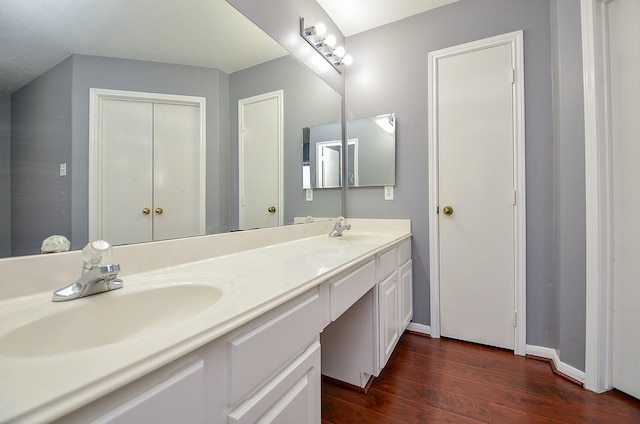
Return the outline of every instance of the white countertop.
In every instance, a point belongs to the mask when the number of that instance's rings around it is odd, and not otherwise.
[[[222,299],[212,307],[173,325],[108,345],[62,354],[28,357],[13,357],[0,354],[0,422],[14,421],[35,422],[51,420],[62,416],[194,350],[340,273],[409,237],[410,231],[384,231],[373,233],[350,231],[340,238],[330,238],[325,234],[253,249],[125,277],[125,287],[120,290],[70,302],[54,303],[50,301],[51,292],[44,292],[0,302],[0,337],[31,321],[96,298],[114,296],[158,283],[167,284],[193,281],[220,286],[224,292]],[[73,328],[60,328],[59,331],[73,331]]]

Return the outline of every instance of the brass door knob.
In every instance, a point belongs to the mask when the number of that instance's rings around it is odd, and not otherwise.
[[[146,215],[150,214],[151,210],[150,209],[145,207],[145,208],[142,209],[142,213]]]
[[[160,215],[161,214],[163,213],[163,208],[158,207],[158,208],[155,209],[155,213]]]
[[[276,211],[276,210],[275,206],[272,206],[268,208],[268,212],[271,213],[275,213]]]
[[[453,213],[453,207],[451,206],[445,206],[443,209],[443,213],[448,216],[452,215]]]

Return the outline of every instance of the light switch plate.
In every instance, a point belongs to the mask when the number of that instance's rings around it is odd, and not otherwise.
[[[306,189],[305,192],[306,197],[306,201],[313,201],[313,189]]]
[[[384,199],[387,200],[393,200],[394,198],[394,186],[384,186]]]
[[[67,164],[65,163],[61,163],[59,167],[59,175],[62,176],[66,176],[67,174]]]

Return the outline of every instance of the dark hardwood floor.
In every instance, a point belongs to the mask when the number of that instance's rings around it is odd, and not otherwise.
[[[420,335],[405,333],[384,370],[374,381],[366,395],[326,381],[322,382],[322,423],[506,423],[640,423],[640,401],[615,390],[602,394],[595,394],[568,380],[553,373],[549,363],[538,359],[515,356],[513,352],[447,339],[433,339]]]

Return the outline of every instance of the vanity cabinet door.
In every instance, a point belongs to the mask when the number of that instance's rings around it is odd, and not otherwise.
[[[303,424],[319,423],[321,419],[320,404],[320,344],[317,340],[302,354],[298,358],[253,396],[241,404],[229,414],[228,420],[229,424],[272,423],[279,423],[286,424],[290,423]]]
[[[400,334],[399,315],[398,307],[399,303],[398,274],[396,270],[393,273],[378,285],[379,307],[380,350],[380,369],[385,366],[399,339]]]
[[[401,323],[400,334],[404,331],[413,317],[412,286],[412,260],[410,259],[402,265],[399,269],[400,314],[401,318],[400,325]]]

